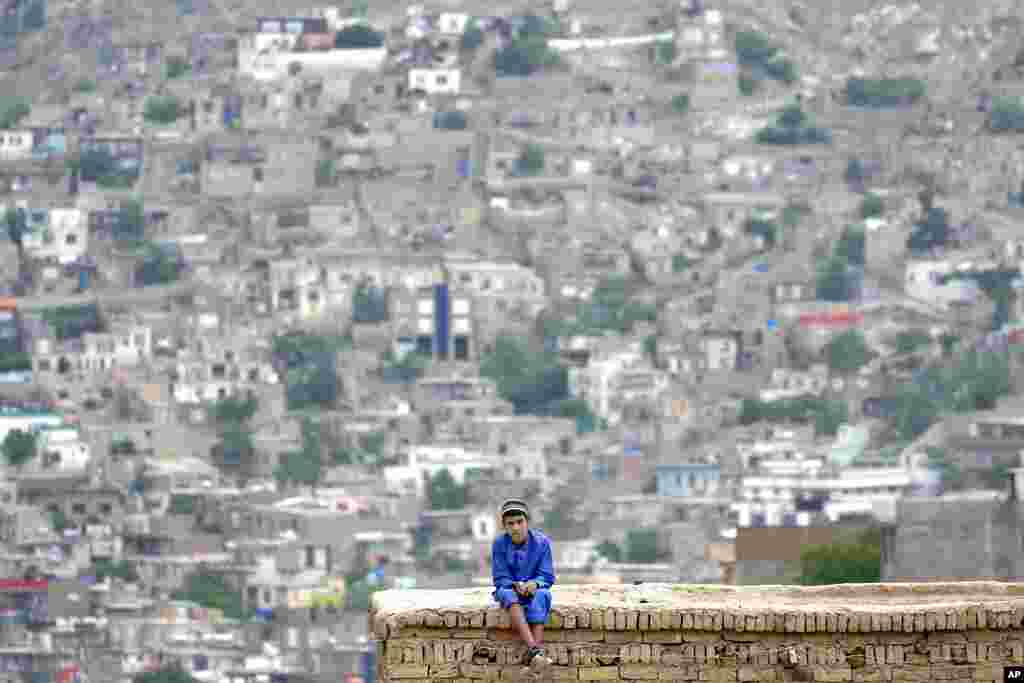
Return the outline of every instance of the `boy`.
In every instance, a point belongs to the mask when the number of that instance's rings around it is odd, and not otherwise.
[[[543,631],[552,603],[550,588],[555,580],[550,540],[541,532],[529,528],[529,513],[527,505],[517,498],[503,502],[501,509],[502,524],[505,532],[496,539],[492,547],[492,574],[495,587],[494,598],[501,606],[509,611],[513,626],[527,646],[526,664],[536,668],[548,666],[551,662],[542,649]]]

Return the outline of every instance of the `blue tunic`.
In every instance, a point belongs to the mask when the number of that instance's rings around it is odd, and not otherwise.
[[[523,606],[527,622],[533,624],[542,624],[546,622],[551,605],[550,586],[555,583],[555,578],[550,540],[542,532],[529,529],[527,543],[518,546],[512,542],[511,536],[506,533],[497,538],[492,547],[492,576],[495,587],[494,598],[506,609],[517,602]],[[536,581],[538,589],[532,597],[519,596],[513,589],[514,582]]]

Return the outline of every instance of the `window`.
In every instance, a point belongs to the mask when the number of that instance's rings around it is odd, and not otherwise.
[[[77,244],[78,240],[77,234],[73,233],[68,233],[65,238],[65,243],[68,245],[73,245]]]
[[[448,84],[448,80],[447,76],[441,75],[436,76],[435,84],[438,86],[445,86]]]
[[[113,511],[113,507],[111,503],[101,503],[99,506],[99,511],[101,515],[107,516],[111,515]]]
[[[74,503],[72,506],[72,511],[74,515],[85,515],[87,511],[87,506],[83,503]]]
[[[253,170],[253,181],[255,182],[262,183],[264,180],[264,169],[261,167],[254,167]]]

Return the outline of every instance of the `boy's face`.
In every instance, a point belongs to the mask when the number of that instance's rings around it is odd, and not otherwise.
[[[528,531],[528,521],[526,517],[520,514],[505,517],[503,523],[505,531],[511,536],[513,543],[520,544],[526,540]]]

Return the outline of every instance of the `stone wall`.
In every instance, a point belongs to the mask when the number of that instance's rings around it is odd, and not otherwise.
[[[825,682],[1003,681],[1003,665],[1024,663],[1024,586],[991,582],[913,584],[872,584],[822,587],[738,587],[659,584],[562,586],[553,588],[554,606],[545,634],[545,645],[555,664],[542,678],[549,681],[806,681]],[[379,680],[406,682],[455,680],[460,682],[531,679],[531,673],[520,664],[524,649],[511,630],[507,614],[492,603],[489,588],[448,591],[387,591],[374,595],[369,622],[379,648]]]

